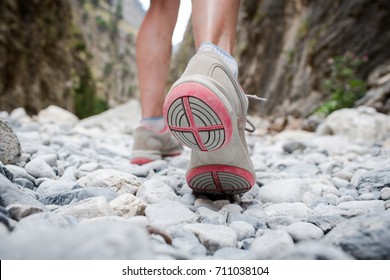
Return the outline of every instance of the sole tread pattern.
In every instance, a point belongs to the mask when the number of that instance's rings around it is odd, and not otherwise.
[[[172,96],[163,107],[167,107],[166,114],[167,123],[173,135],[184,145],[192,149],[203,151],[213,151],[219,149],[230,141],[231,134],[231,120],[226,108],[218,97],[206,87],[195,83],[189,83],[177,86],[172,92]]]
[[[187,174],[187,183],[194,191],[198,192],[214,194],[238,194],[250,190],[254,183],[254,178],[251,173],[238,167],[222,165],[207,165],[192,169]]]

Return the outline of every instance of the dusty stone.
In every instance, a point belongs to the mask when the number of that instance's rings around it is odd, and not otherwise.
[[[109,203],[118,216],[125,217],[123,218],[128,218],[139,215],[144,215],[145,207],[146,209],[147,205],[142,199],[138,198],[132,194],[128,193],[121,195]]]
[[[40,213],[44,211],[45,210],[44,208],[35,206],[18,204],[11,204],[6,207],[6,208],[10,215],[13,219],[19,221],[24,218],[33,214]]]
[[[47,164],[43,159],[39,158],[35,158],[26,164],[25,168],[27,172],[31,175],[36,178],[48,178],[52,179],[56,178],[56,175],[50,165]]]
[[[259,198],[264,202],[280,203],[285,202],[301,202],[303,195],[305,191],[309,190],[309,186],[307,180],[294,178],[290,179],[277,180],[264,185],[260,189],[259,194]]]
[[[53,212],[65,216],[71,216],[75,217],[79,219],[87,219],[104,216],[115,216],[116,214],[110,206],[105,198],[101,197],[96,197],[92,198],[89,198],[73,204],[64,206]]]
[[[21,148],[20,143],[17,136],[14,131],[11,125],[4,117],[0,116],[0,161],[4,164],[17,163],[21,155]]]
[[[390,259],[390,237],[389,233],[390,229],[390,211],[384,211],[384,212],[365,215],[349,219],[339,224],[324,237],[323,241],[327,244],[331,244],[342,248],[346,252],[358,259]]]
[[[256,238],[249,249],[256,254],[256,259],[272,259],[277,258],[287,250],[293,248],[294,244],[293,240],[289,234],[285,231],[281,230],[275,231],[270,231],[261,236]]]
[[[168,200],[172,200],[173,201],[178,199],[177,195],[174,192],[171,187],[157,179],[152,179],[147,181],[142,184],[137,192],[136,196],[145,201],[146,203],[151,204],[157,203]]]
[[[170,226],[179,224],[183,223],[193,217],[194,213],[188,209],[185,205],[179,202],[175,201],[167,201],[148,205],[145,210],[145,214],[150,224],[162,228],[166,228]]]
[[[304,222],[299,222],[288,225],[285,229],[291,236],[295,242],[299,242],[305,240],[315,239],[319,239],[323,237],[324,236],[324,232],[318,227],[313,224]]]
[[[140,180],[136,176],[127,173],[112,169],[100,169],[90,173],[86,176],[79,179],[78,182],[81,186],[90,187],[94,187],[111,188],[115,190],[119,194],[128,193],[135,194],[138,190],[141,185]]]
[[[237,236],[233,230],[224,226],[207,224],[188,224],[183,227],[189,230],[195,234],[199,240],[206,248],[209,253],[213,253],[217,250],[224,247],[235,247],[237,243]]]

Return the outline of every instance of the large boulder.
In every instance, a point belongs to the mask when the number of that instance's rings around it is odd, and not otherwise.
[[[339,135],[345,136],[352,140],[361,141],[368,144],[379,143],[389,139],[390,137],[390,117],[381,113],[377,113],[374,108],[365,107],[361,107],[357,109],[344,109],[336,111],[329,115],[324,122],[318,129],[318,133],[322,134]]]
[[[9,122],[4,118],[0,115],[0,161],[4,164],[16,163],[20,157],[21,153],[21,148],[20,143]]]

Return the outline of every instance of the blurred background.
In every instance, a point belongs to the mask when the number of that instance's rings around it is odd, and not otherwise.
[[[370,106],[385,114],[390,114],[390,0],[348,0],[326,1],[294,0],[242,0],[239,18],[235,55],[239,63],[239,78],[245,91],[269,99],[265,104],[251,104],[251,114],[271,119],[282,126],[290,125],[296,120],[308,118],[313,115],[324,116],[335,110],[346,107]],[[54,104],[73,112],[81,119],[104,111],[138,97],[135,44],[138,29],[149,5],[148,0],[0,0],[0,110],[9,112],[21,106],[30,114],[35,114],[49,105]],[[180,16],[173,40],[174,45],[170,77],[167,86],[180,76],[194,51],[191,24],[189,20],[191,11],[190,0],[182,0]]]

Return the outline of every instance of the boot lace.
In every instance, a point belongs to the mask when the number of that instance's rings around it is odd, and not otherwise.
[[[247,99],[254,100],[260,102],[266,102],[267,100],[267,99],[256,96],[256,95],[247,94],[245,95],[249,98]],[[246,119],[247,123],[251,126],[249,128],[247,127],[244,129],[248,132],[252,133],[256,131],[256,128],[252,121],[251,121],[248,119]]]

